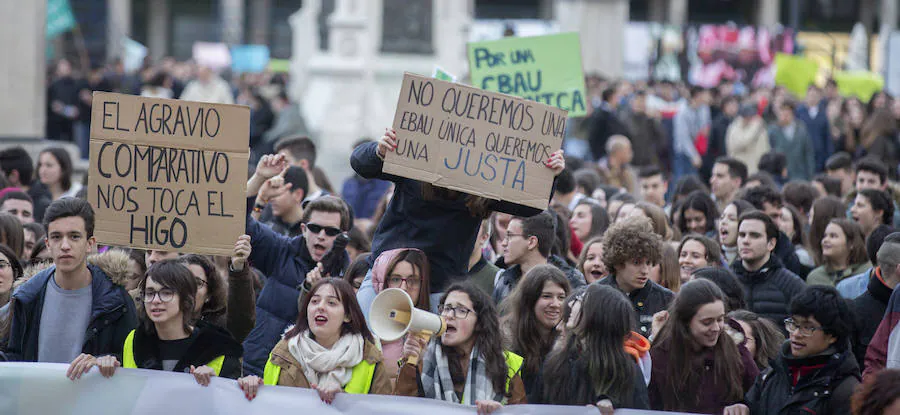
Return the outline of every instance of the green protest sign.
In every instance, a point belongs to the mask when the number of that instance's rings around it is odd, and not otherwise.
[[[518,96],[569,111],[569,116],[577,117],[586,115],[585,87],[579,36],[576,32],[532,37],[510,37],[493,41],[468,43],[468,56],[472,85],[485,90],[504,93]]]

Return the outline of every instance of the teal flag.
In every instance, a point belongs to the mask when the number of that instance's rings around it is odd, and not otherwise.
[[[47,16],[46,35],[49,40],[75,27],[76,21],[68,0],[47,0]]]

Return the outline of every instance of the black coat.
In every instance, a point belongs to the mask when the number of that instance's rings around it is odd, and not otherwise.
[[[114,355],[121,361],[124,342],[126,337],[137,324],[137,320],[134,302],[123,287],[116,285],[98,266],[88,265],[92,278],[92,309],[81,352],[95,356]],[[40,326],[47,284],[55,276],[56,266],[51,266],[32,277],[14,292],[10,305],[12,316],[8,346],[5,353],[10,361],[36,362],[39,358],[38,349]]]
[[[888,287],[877,277],[873,276],[870,280],[866,291],[852,301],[855,313],[855,332],[853,340],[853,352],[860,368],[864,367],[866,351],[885,314],[886,308],[893,291]]]
[[[776,246],[773,255],[777,257],[781,262],[783,267],[795,274],[805,281],[807,276],[811,272],[811,268],[805,266],[801,264],[799,258],[796,253],[796,249],[791,241],[784,232],[779,231],[779,235],[776,242]]]
[[[783,346],[781,356],[773,361],[773,366],[766,372],[757,377],[755,384],[747,394],[746,398],[751,414],[782,415],[799,414],[806,415],[841,415],[850,413],[850,399],[860,379],[860,371],[855,358],[849,350],[800,359],[792,357],[790,353],[790,344],[788,340]],[[790,367],[815,365],[825,363],[824,367],[801,377],[794,386]]]
[[[732,269],[735,273],[744,290],[744,298],[747,309],[771,320],[779,327],[783,327],[783,320],[788,317],[790,300],[798,293],[804,289],[806,285],[798,276],[784,267],[779,259],[773,255],[765,265],[756,271],[747,271],[739,258],[732,265]]]
[[[241,365],[242,347],[226,329],[200,321],[198,322],[191,335],[192,341],[185,354],[181,357],[173,370],[175,372],[184,372],[189,371],[192,365],[198,367],[206,364],[220,356],[225,356],[219,377],[238,379],[241,375]],[[163,370],[162,361],[159,355],[159,339],[156,335],[137,328],[134,335],[133,346],[134,359],[138,368],[159,370]]]
[[[615,112],[605,104],[594,111],[589,118],[589,136],[588,140],[593,158],[594,160],[598,160],[606,156],[606,143],[609,137],[613,135],[624,135],[630,138],[630,134],[627,127]]]
[[[651,333],[653,316],[657,312],[667,309],[675,294],[666,288],[648,280],[644,287],[626,295],[632,303],[635,310],[634,317],[635,317],[633,329],[642,336],[649,337]],[[596,282],[595,284],[608,285],[619,289],[615,278],[615,274],[611,274]]]
[[[596,391],[592,393],[584,391],[595,391],[593,385],[587,385],[591,380],[585,361],[569,353],[568,360],[568,366],[570,374],[563,379],[549,379],[545,377],[543,368],[534,379],[534,388],[528,398],[528,404],[582,405],[592,405],[604,399],[610,399],[616,409],[650,409],[650,402],[648,396],[648,388],[644,380],[644,376],[639,366],[635,363],[632,381],[633,388],[628,402],[618,402],[605,395],[596,395]],[[561,382],[563,390],[567,393],[564,402],[553,402],[546,396],[547,386],[552,383]],[[590,396],[578,396],[589,394]]]

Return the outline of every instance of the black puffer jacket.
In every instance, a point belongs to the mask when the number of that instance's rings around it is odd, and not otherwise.
[[[643,336],[647,337],[651,334],[653,315],[658,312],[667,309],[675,294],[666,288],[648,280],[645,286],[626,295],[632,303],[636,313],[633,314],[635,318],[633,329]],[[619,289],[617,284],[615,274],[610,275],[596,282],[596,284],[607,285]]]
[[[493,294],[493,298],[496,304],[500,304],[512,291],[522,278],[521,266],[517,265],[513,265],[503,271],[496,283]],[[559,268],[566,276],[572,289],[577,288],[586,284],[585,278],[580,271],[572,267],[561,258],[555,255],[551,255],[547,260],[548,264]]]
[[[850,398],[860,379],[860,371],[856,361],[849,349],[838,353],[832,349],[831,353],[799,359],[790,355],[790,344],[788,340],[783,346],[781,356],[773,361],[773,366],[758,377],[754,385],[745,397],[752,415],[760,414],[773,415],[811,415],[841,415],[850,413]],[[812,366],[821,364],[825,366],[800,377],[794,386],[791,367]]]
[[[205,365],[220,356],[225,356],[219,377],[235,379],[241,377],[241,363],[242,347],[226,329],[204,322],[199,320],[191,336],[191,343],[184,355],[179,360],[173,370],[175,372],[187,372],[192,365],[197,367]],[[159,338],[154,334],[139,328],[135,330],[133,345],[133,352],[134,360],[138,368],[159,370],[163,370],[163,364],[159,354]]]
[[[805,288],[805,283],[797,275],[783,267],[781,261],[773,255],[766,264],[756,271],[749,271],[745,269],[740,258],[732,264],[732,269],[735,273],[744,290],[744,297],[747,309],[771,320],[779,327],[783,327],[783,320],[788,317],[790,300],[798,293]]]
[[[873,275],[870,279],[867,289],[864,293],[852,301],[854,310],[856,331],[853,341],[853,350],[860,368],[864,367],[866,351],[885,314],[893,290],[885,285],[878,277]],[[880,276],[880,269],[875,270]]]

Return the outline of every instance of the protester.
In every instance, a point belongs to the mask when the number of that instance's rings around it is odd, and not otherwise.
[[[680,206],[681,213],[678,219],[679,229],[682,235],[686,235],[690,233],[694,233],[712,238],[714,238],[716,229],[715,222],[719,215],[715,203],[706,192],[695,191],[688,196]]]
[[[661,247],[661,256],[660,263],[651,268],[650,275],[650,280],[675,293],[679,290],[682,283],[681,278],[678,254],[673,246],[667,243],[663,243]]]
[[[825,166],[825,172],[830,177],[840,181],[841,186],[840,197],[851,191],[854,185],[854,179],[853,162],[851,156],[845,152],[838,152],[829,157],[826,161]]]
[[[571,267],[561,258],[550,254],[551,245],[555,240],[553,219],[551,213],[545,212],[528,218],[515,217],[509,221],[505,239],[502,245],[504,262],[509,267],[498,274],[494,289],[493,296],[495,303],[500,304],[512,291],[518,283],[530,270],[539,265],[550,264],[560,269],[566,276],[571,286],[576,287],[585,284],[585,278],[579,271]]]
[[[825,230],[825,235],[821,242],[822,250],[823,265],[813,270],[807,277],[807,284],[812,285],[822,285],[833,286],[844,279],[860,273],[871,267],[866,255],[864,237],[860,228],[855,222],[847,219],[832,219]]]
[[[352,169],[365,178],[378,178],[395,182],[395,188],[392,201],[376,229],[373,239],[373,255],[376,259],[383,251],[398,248],[416,248],[422,250],[430,260],[432,300],[436,299],[450,283],[450,278],[466,274],[469,257],[482,220],[488,218],[493,211],[500,211],[522,217],[528,217],[538,214],[540,210],[504,201],[495,201],[442,188],[429,184],[383,173],[383,161],[387,151],[396,151],[399,139],[395,131],[388,129],[378,142],[361,145],[354,149],[351,161]],[[374,291],[368,274],[357,297],[365,315],[374,297]],[[561,150],[552,154],[545,164],[556,176],[566,167]],[[441,237],[436,238],[430,233],[422,233],[423,229],[441,230]],[[553,241],[546,241],[548,248]]]
[[[787,302],[804,288],[805,284],[798,276],[785,268],[777,257],[773,255],[779,231],[769,216],[759,211],[752,211],[742,214],[739,220],[738,243],[739,261],[734,262],[731,266],[745,290],[747,309],[771,320],[777,324],[788,316]]]
[[[787,207],[792,207],[798,210],[802,217],[808,218],[810,210],[814,201],[824,194],[819,192],[811,182],[803,180],[792,180],[784,185],[782,189],[783,199]]]
[[[195,324],[196,308],[194,303],[198,287],[195,276],[183,264],[173,260],[166,260],[152,266],[140,284],[140,289],[143,306],[139,308],[139,327],[131,331],[125,340],[121,362],[114,356],[101,356],[96,364],[103,376],[110,377],[114,374],[116,367],[152,369],[192,374],[200,385],[208,386],[212,376],[237,379],[241,372],[240,364],[241,346],[226,329],[200,321]],[[79,373],[74,361],[70,378],[77,378]]]
[[[301,204],[308,194],[309,186],[305,172],[299,167],[292,166],[286,169],[279,175],[264,182],[260,188],[251,215],[259,221],[262,213],[267,207],[271,209],[272,219],[263,222],[279,234],[290,237],[294,237],[303,233],[302,224],[303,210]]]
[[[295,324],[276,345],[269,356],[262,379],[255,375],[245,376],[237,381],[247,400],[254,400],[262,384],[316,389],[322,401],[331,404],[337,393],[344,392],[354,394],[391,394],[390,374],[397,363],[384,361],[372,335],[366,325],[365,320],[349,284],[342,280],[329,278],[318,280],[311,288],[309,294],[300,298],[299,309]]]
[[[218,75],[209,67],[205,65],[200,65],[197,74],[197,78],[188,83],[179,97],[180,100],[225,104],[234,104],[234,95],[227,82]]]
[[[839,199],[831,196],[827,196],[817,200],[813,205],[810,212],[809,230],[807,240],[807,248],[812,255],[815,263],[820,264],[824,263],[821,242],[824,237],[827,225],[834,219],[846,218],[846,205]]]
[[[793,206],[789,204],[782,207],[782,214],[780,220],[776,221],[780,231],[784,233],[790,240],[794,247],[798,259],[803,266],[810,268],[815,268],[815,263],[811,254],[808,250],[805,244],[805,230],[808,225],[808,219],[804,216]]]
[[[728,265],[732,264],[738,257],[737,241],[738,233],[738,219],[744,213],[755,209],[750,203],[740,199],[736,199],[728,204],[722,211],[718,227],[718,240],[721,247],[723,258]]]
[[[16,258],[22,258],[24,255],[24,229],[22,224],[17,217],[13,216],[12,214],[0,212],[0,244],[3,244],[12,249],[16,254]]]
[[[806,123],[796,121],[796,104],[786,99],[776,111],[778,119],[776,124],[769,125],[768,134],[772,149],[785,155],[787,160],[788,176],[790,180],[811,180],[816,168],[816,151],[806,128]]]
[[[633,310],[630,303],[621,292],[611,287],[591,284],[580,298],[577,313],[571,314],[573,323],[560,343],[547,358],[540,380],[541,392],[535,403],[566,405],[594,405],[615,408],[650,409],[644,376],[636,363],[640,362],[639,352],[632,348],[637,356],[631,354],[623,343],[623,339],[640,341],[643,337],[631,331],[631,327],[627,322],[633,319]]]
[[[501,330],[496,310],[490,298],[473,285],[466,283],[458,283],[450,286],[439,300],[439,311],[447,326],[447,330],[440,338],[436,338],[427,343],[415,336],[408,337],[404,348],[399,377],[393,395],[421,397],[466,405],[476,406],[479,414],[489,414],[507,404],[527,404],[525,388],[520,373],[523,362],[522,357],[503,349]],[[410,358],[418,359],[418,365],[411,364]]]
[[[695,234],[689,234],[682,239],[678,249],[678,260],[681,282],[685,283],[691,279],[691,276],[695,270],[707,267],[718,267],[724,265],[721,257],[721,253],[719,247],[716,242],[706,237]]]
[[[674,177],[679,178],[686,175],[695,174],[701,166],[702,156],[706,153],[711,125],[711,120],[709,104],[711,99],[709,90],[695,86],[690,89],[690,99],[687,105],[682,107],[674,117],[674,131],[673,135],[674,149]]]
[[[783,322],[790,335],[790,340],[783,345],[779,357],[773,361],[771,373],[767,376],[760,376],[746,396],[746,402],[751,414],[763,413],[767,414],[799,412],[822,414],[849,414],[851,396],[860,379],[859,368],[849,348],[849,337],[852,332],[852,313],[845,301],[833,287],[813,286],[805,289],[791,300],[790,317]]]
[[[28,194],[32,199],[34,203],[33,217],[35,221],[42,221],[44,212],[51,201],[51,197],[49,191],[39,182],[33,183],[33,176],[35,165],[32,158],[24,148],[18,146],[0,150],[0,168],[10,182],[10,186],[20,189]]]
[[[614,135],[608,138],[606,145],[606,156],[600,159],[597,163],[597,170],[604,182],[610,185],[625,189],[628,193],[635,194],[638,191],[636,174],[630,164],[634,155],[633,148],[629,139],[623,135]]]
[[[341,196],[348,204],[351,208],[357,220],[372,219],[379,200],[389,190],[391,185],[388,181],[376,179],[366,179],[356,173],[343,182],[341,190]],[[353,148],[373,141],[368,139],[363,139],[354,144]]]
[[[606,210],[601,207],[597,202],[592,199],[583,199],[575,205],[569,225],[577,238],[581,241],[585,242],[596,237],[602,236],[610,224],[610,220]]]
[[[885,192],[872,189],[863,189],[858,192],[853,204],[850,208],[850,215],[853,220],[858,223],[867,238],[875,228],[881,224],[890,225],[893,223],[894,205]]]
[[[782,215],[783,201],[782,195],[773,186],[758,186],[746,189],[741,198],[747,201],[757,209],[769,216],[772,221],[777,224],[780,220]],[[784,267],[802,278],[806,278],[807,274],[810,272],[810,268],[803,266],[800,262],[793,245],[788,237],[776,227],[777,237],[774,254],[782,263]]]
[[[22,277],[24,273],[24,269],[12,249],[3,244],[0,244],[0,326],[5,321],[8,314],[8,309],[7,305],[10,301],[12,293],[13,283]],[[5,343],[0,342],[0,347]],[[0,339],[5,338],[1,334]]]
[[[584,275],[587,283],[591,284],[602,279],[608,275],[608,271],[603,261],[603,237],[596,237],[585,243],[578,261],[576,269]]]
[[[804,123],[815,153],[815,170],[821,170],[826,164],[826,160],[834,151],[834,144],[831,135],[827,111],[828,101],[822,98],[822,92],[820,88],[812,83],[807,89],[807,93],[804,102],[798,105],[796,111],[796,118]]]
[[[667,308],[674,294],[669,290],[649,280],[650,269],[661,260],[661,238],[653,232],[649,220],[644,218],[630,218],[609,228],[603,239],[603,262],[610,275],[600,280],[597,284],[613,286],[626,294],[635,309],[633,330],[642,335],[649,335],[654,314]]]
[[[857,391],[853,394],[851,402],[852,415],[883,415],[896,413],[900,407],[900,370],[885,370],[878,374],[878,375],[866,380]]]
[[[654,166],[660,165],[660,161],[668,158],[668,137],[658,118],[647,114],[647,92],[640,90],[634,93],[630,100],[630,111],[623,117],[623,121],[629,133],[628,136],[635,148],[649,150],[636,152],[632,164],[637,167]]]
[[[344,274],[344,280],[348,282],[356,294],[364,278],[369,269],[368,264],[370,253],[366,252],[359,255],[353,260],[347,268]]]
[[[198,287],[195,302],[195,315],[198,319],[215,326],[227,329],[238,341],[243,341],[252,329],[255,322],[255,297],[251,268],[245,265],[251,253],[251,245],[249,236],[243,235],[236,241],[232,257],[230,257],[227,281],[218,271],[208,257],[192,254],[180,257],[180,261],[189,269],[196,279]]]
[[[748,168],[746,164],[739,160],[729,157],[721,157],[714,162],[710,182],[711,193],[720,211],[724,211],[725,207],[733,201],[741,187],[746,180],[748,173]]]
[[[375,265],[372,269],[372,280],[377,294],[387,288],[396,288],[405,291],[412,300],[413,305],[420,310],[431,311],[429,293],[430,271],[427,257],[422,251],[415,249],[397,249],[383,252],[375,261]],[[400,358],[406,337],[390,342],[379,339],[384,361],[389,362],[397,362]],[[395,380],[398,372],[390,369],[391,380]]]
[[[669,186],[664,174],[658,167],[652,165],[643,168],[639,173],[640,193],[643,201],[664,209],[668,209],[665,197]]]
[[[856,298],[863,294],[867,289],[869,283],[875,276],[876,269],[878,268],[877,253],[881,247],[886,237],[895,232],[894,228],[885,225],[881,225],[875,229],[872,233],[866,240],[866,249],[867,257],[872,267],[863,272],[843,280],[835,285],[836,289],[840,292],[843,297],[851,300]]]
[[[53,147],[43,150],[39,155],[39,161],[36,170],[41,184],[49,190],[53,201],[58,200],[64,197],[74,197],[82,188],[81,182],[73,182],[73,166],[71,158],[68,152],[64,149],[60,147]]]
[[[777,358],[780,352],[781,347],[784,343],[785,337],[779,328],[773,322],[750,311],[738,309],[728,313],[727,318],[731,319],[739,324],[742,332],[743,344],[750,353],[761,373],[770,367],[771,362]]]
[[[616,135],[630,135],[628,128],[616,112],[622,97],[617,87],[613,86],[602,91],[602,100],[598,108],[593,111],[588,120],[589,126],[589,132],[588,141],[593,160],[598,160],[607,155],[606,152],[607,144],[610,137]]]
[[[732,122],[726,133],[726,148],[727,155],[745,166],[745,175],[756,173],[760,158],[771,149],[768,130],[764,119],[758,113],[757,109],[751,104],[744,104],[739,111],[739,117]]]
[[[666,322],[650,350],[653,363],[651,379],[648,387],[651,409],[671,411],[705,413],[721,413],[725,407],[743,400],[744,393],[749,389],[759,371],[749,351],[732,340],[725,329],[725,315],[724,294],[715,284],[706,280],[696,280],[685,284],[674,299]]]
[[[86,259],[95,246],[94,232],[94,213],[88,202],[82,199],[66,198],[54,202],[48,208],[43,221],[48,229],[47,244],[55,265],[32,277],[14,292],[10,305],[12,322],[6,355],[12,361],[73,363],[68,374],[78,377],[97,363],[97,358],[109,355],[121,356],[123,344],[127,335],[137,325],[134,304],[124,289],[124,274],[113,281],[101,267],[87,264]]]
[[[866,289],[861,295],[853,299],[853,306],[856,318],[854,322],[855,331],[853,341],[853,350],[860,367],[864,367],[867,352],[880,323],[884,317],[892,294],[900,280],[900,233],[893,233],[884,238],[883,242],[876,254],[876,266],[873,270]],[[870,353],[878,353],[880,345],[876,345]],[[867,373],[870,368],[866,367]]]
[[[8,213],[18,218],[23,225],[34,222],[34,206],[32,198],[27,193],[20,191],[9,191],[0,196],[0,212]]]

